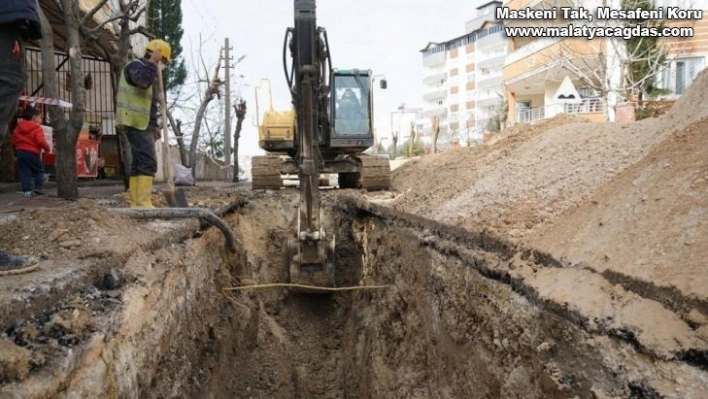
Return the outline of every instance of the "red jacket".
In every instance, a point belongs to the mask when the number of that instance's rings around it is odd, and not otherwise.
[[[34,121],[23,120],[16,127],[11,138],[11,142],[15,150],[21,150],[39,154],[42,149],[46,152],[50,152],[50,147],[45,138],[42,127]]]

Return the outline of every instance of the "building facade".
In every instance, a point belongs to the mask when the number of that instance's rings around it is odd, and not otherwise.
[[[518,36],[510,38],[510,50],[506,58],[503,70],[503,77],[509,106],[507,120],[509,124],[531,122],[552,117],[561,113],[577,114],[593,121],[616,121],[617,107],[636,101],[637,86],[627,82],[627,69],[632,60],[640,57],[628,53],[626,42],[621,38],[575,38]],[[658,45],[666,49],[668,54],[666,67],[656,67],[654,79],[658,87],[667,89],[671,94],[664,97],[676,98],[685,90],[704,66],[708,48],[708,25],[703,21],[687,21],[665,21],[667,27],[692,26],[695,32],[693,37],[674,39],[661,39]],[[600,5],[620,9],[620,0],[557,0],[549,1],[527,0],[509,0],[504,2],[504,6],[514,10],[529,8],[533,10],[547,10],[557,7],[586,8],[594,15]],[[565,27],[575,22],[558,17],[554,20],[537,21],[521,20],[508,20],[504,23],[509,27]],[[679,7],[683,9],[707,9],[705,0],[655,0],[655,7]],[[620,26],[622,21],[595,20],[591,25],[598,27],[607,26]]]
[[[468,141],[481,139],[483,133],[490,129],[490,123],[500,111],[504,94],[502,74],[508,43],[501,23],[494,21],[494,10],[503,4],[499,1],[493,1],[478,7],[476,17],[466,23],[466,34],[438,44],[430,42],[422,51],[423,75],[423,114],[424,120],[418,123],[426,134],[431,130],[433,118],[439,117],[440,135],[452,140]]]

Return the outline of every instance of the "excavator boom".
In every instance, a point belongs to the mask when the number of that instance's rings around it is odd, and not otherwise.
[[[324,211],[320,204],[319,181],[322,162],[322,155],[319,148],[320,142],[325,136],[324,129],[328,129],[326,110],[328,87],[328,67],[329,57],[324,29],[316,27],[316,0],[294,0],[295,18],[294,27],[287,30],[284,46],[284,62],[286,78],[290,87],[293,105],[297,114],[295,139],[297,151],[294,158],[298,168],[300,197],[295,235],[288,244],[291,282],[304,285],[334,286],[334,237],[324,232]],[[285,46],[289,48],[292,58],[292,66],[288,70]]]

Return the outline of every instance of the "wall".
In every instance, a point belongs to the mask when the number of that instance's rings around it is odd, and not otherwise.
[[[204,154],[199,153],[197,157],[196,168],[196,177],[197,181],[213,181],[217,180],[222,181],[231,181],[233,166],[221,166]],[[158,162],[158,170],[155,177],[155,182],[165,182],[163,171],[162,145],[158,144],[156,150]],[[170,150],[170,154],[173,165],[180,163],[179,151],[177,146],[171,146]]]

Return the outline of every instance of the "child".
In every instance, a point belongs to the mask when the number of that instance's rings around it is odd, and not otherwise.
[[[38,195],[43,195],[43,186],[44,174],[43,165],[40,156],[42,150],[49,152],[50,148],[44,137],[43,129],[40,124],[42,120],[39,110],[31,106],[27,106],[23,113],[23,119],[15,129],[11,138],[12,144],[16,151],[19,173],[24,197],[31,197],[33,194]],[[33,173],[35,178],[34,181],[34,192],[32,189],[32,177]]]

